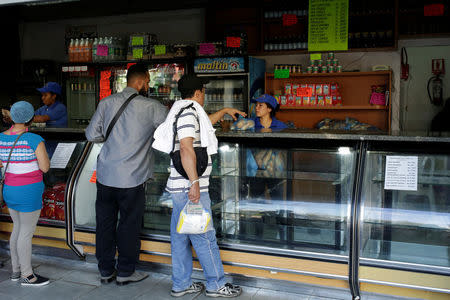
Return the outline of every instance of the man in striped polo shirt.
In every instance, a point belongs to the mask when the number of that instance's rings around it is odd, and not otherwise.
[[[180,100],[175,103],[166,121],[173,123],[174,119],[169,117],[179,112],[182,107],[192,106],[183,111],[178,119],[174,151],[179,150],[183,167],[189,179],[186,179],[178,173],[171,160],[171,171],[166,188],[171,194],[173,202],[173,208],[171,220],[171,231],[172,277],[173,283],[171,295],[175,297],[180,297],[186,294],[199,293],[205,288],[202,282],[192,282],[191,278],[192,268],[192,255],[190,242],[194,248],[203,270],[206,280],[206,296],[215,297],[238,297],[242,291],[240,287],[225,282],[224,272],[213,225],[210,230],[202,234],[178,234],[176,228],[180,212],[188,201],[195,203],[200,202],[211,215],[211,203],[208,191],[210,173],[212,168],[212,164],[210,155],[217,152],[217,142],[212,125],[222,119],[226,113],[235,118],[235,114],[239,114],[245,117],[245,113],[232,108],[225,108],[208,116],[203,109],[205,93],[204,85],[206,81],[192,74],[183,76],[178,83],[178,88],[184,100]],[[197,174],[195,147],[203,146],[208,144],[208,166],[203,174]]]

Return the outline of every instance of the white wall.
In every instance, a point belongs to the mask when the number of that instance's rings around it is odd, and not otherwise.
[[[441,78],[443,82],[443,98],[444,100],[450,97],[450,38],[446,39],[410,40],[401,42],[400,47],[404,46],[407,51],[409,67],[409,79],[405,81],[402,80],[400,86],[401,94],[400,105],[402,114],[401,117],[404,130],[411,131],[429,131],[432,119],[443,107],[431,104],[427,92],[427,82],[432,75],[431,70],[431,59],[445,58],[446,74]]]
[[[146,32],[156,34],[159,40],[164,42],[171,43],[195,41],[201,41],[204,37],[204,13],[203,9],[193,9],[189,10],[179,10],[126,15],[93,18],[71,19],[41,22],[22,23],[20,27],[21,33],[21,56],[22,60],[36,59],[47,59],[62,62],[67,60],[64,42],[66,26],[97,25],[98,36],[120,36],[125,37],[132,33]]]

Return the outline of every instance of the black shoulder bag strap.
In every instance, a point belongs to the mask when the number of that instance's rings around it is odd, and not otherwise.
[[[182,108],[181,109],[178,113],[175,118],[175,120],[173,124],[173,145],[172,152],[174,151],[175,147],[176,138],[177,132],[177,123],[180,116],[184,110],[189,108],[193,108],[196,109],[193,107],[193,103],[192,103],[187,106]]]
[[[122,105],[119,109],[114,117],[110,123],[108,127],[104,141],[105,143],[108,138],[115,124],[125,109],[134,97],[138,96],[138,94],[134,93],[136,94],[132,94]]]

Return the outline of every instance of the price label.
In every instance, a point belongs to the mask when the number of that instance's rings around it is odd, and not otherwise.
[[[424,6],[424,16],[443,16],[444,14],[444,8],[445,10],[444,4],[430,4]]]
[[[299,87],[297,90],[297,96],[306,97],[311,97],[313,92],[312,89],[313,88],[307,87],[303,88]]]
[[[106,45],[99,45],[98,44],[97,49],[96,55],[99,56],[107,56],[108,54],[108,46]]]
[[[62,67],[62,72],[68,72],[69,71],[69,67]]]
[[[318,60],[322,59],[321,57],[321,53],[314,53],[310,55],[310,60]]]
[[[70,72],[74,72],[75,68],[74,66],[69,66],[68,71]]]
[[[226,46],[229,48],[239,48],[241,44],[241,38],[239,37],[227,37],[226,40]]]
[[[132,46],[143,46],[144,42],[144,37],[142,36],[133,36],[132,39]]]
[[[298,20],[296,15],[292,14],[283,14],[282,18],[283,26],[287,27],[292,26],[298,23]]]
[[[142,59],[143,57],[143,48],[133,48],[132,55],[133,53],[133,58],[136,59]]]
[[[274,70],[274,78],[277,79],[284,79],[289,78],[289,69],[276,69],[278,70]]]
[[[165,55],[166,53],[166,45],[155,45],[154,48],[155,55]]]
[[[215,53],[215,45],[211,43],[201,43],[199,46],[199,54],[202,55],[214,55]]]

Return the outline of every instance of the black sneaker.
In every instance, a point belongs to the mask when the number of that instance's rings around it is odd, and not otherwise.
[[[186,289],[185,290],[176,292],[177,291],[172,290],[171,292],[171,296],[175,297],[179,297],[183,296],[187,294],[199,293],[203,291],[205,288],[204,284],[201,282],[194,282]]]
[[[206,290],[206,296],[211,297],[220,297],[229,298],[238,297],[242,292],[242,288],[238,286],[234,285],[230,283],[226,283],[224,286],[219,289],[215,291],[210,291]]]
[[[49,282],[50,282],[48,278],[35,274],[33,274],[25,278],[21,278],[21,285],[24,286],[41,286],[49,284]]]
[[[101,276],[100,281],[102,284],[106,284],[111,282],[116,279],[117,273],[117,272],[115,269],[112,274],[108,276]]]

